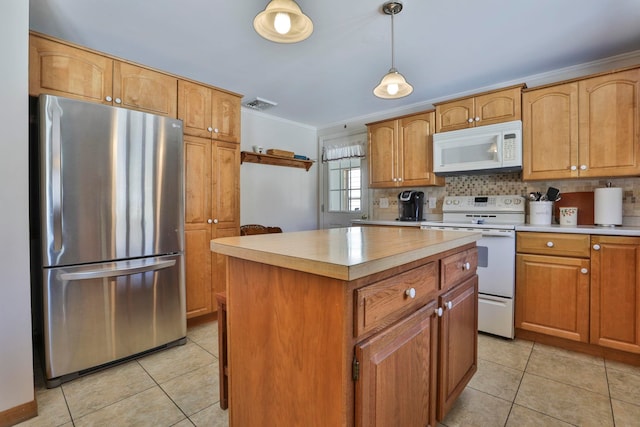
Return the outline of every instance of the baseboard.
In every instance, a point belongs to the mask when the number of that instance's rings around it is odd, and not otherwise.
[[[36,400],[34,400],[17,406],[4,411],[0,411],[0,427],[9,427],[37,416],[37,404]]]

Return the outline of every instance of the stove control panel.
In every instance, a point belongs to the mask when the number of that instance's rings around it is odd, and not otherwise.
[[[443,212],[525,212],[525,197],[516,195],[496,195],[494,196],[445,196],[443,206]]]

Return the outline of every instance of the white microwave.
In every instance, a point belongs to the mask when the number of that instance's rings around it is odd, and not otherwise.
[[[434,171],[437,175],[457,175],[487,172],[503,172],[518,171],[522,169],[522,121],[514,121],[460,130],[433,134],[433,143]]]

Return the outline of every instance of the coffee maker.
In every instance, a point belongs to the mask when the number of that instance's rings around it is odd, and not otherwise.
[[[423,191],[406,190],[398,194],[399,221],[423,221],[424,195]]]

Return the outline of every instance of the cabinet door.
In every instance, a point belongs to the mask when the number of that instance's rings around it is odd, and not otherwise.
[[[444,311],[440,319],[439,360],[437,419],[442,420],[445,416],[477,370],[477,340],[478,282],[476,274],[440,297],[440,306]]]
[[[211,228],[209,221],[211,217],[211,141],[207,139],[184,136],[185,158],[185,270],[187,318],[194,317],[212,312],[213,308],[211,271],[213,254],[210,250]]]
[[[397,121],[393,120],[391,121],[373,124],[368,126],[369,138],[369,187],[374,188],[397,187],[397,176],[398,176],[396,156],[397,144]]]
[[[178,83],[178,118],[183,120],[184,130],[184,134],[202,137],[211,138],[211,131],[207,130],[212,126],[211,122],[212,112],[212,90],[208,87],[181,80]]]
[[[177,79],[168,75],[130,64],[116,61],[114,65],[113,98],[114,105],[175,118],[177,117]]]
[[[580,123],[579,137],[580,177],[588,177],[638,175],[640,171],[640,68],[579,81]]]
[[[356,384],[356,426],[384,426],[423,427],[427,425],[435,426],[435,396],[437,328],[436,303],[432,302],[413,314],[356,346],[356,358],[360,364],[360,374]]]
[[[218,141],[213,140],[212,145],[212,179],[211,186],[213,224],[212,225],[212,238],[238,236],[240,232],[239,203],[239,184],[240,148],[238,144]],[[213,254],[212,267],[212,288],[214,293],[224,291],[226,286],[226,259],[224,255]]]
[[[224,141],[240,143],[240,98],[234,95],[219,91],[212,90],[212,117],[211,121],[213,129],[213,138]]]
[[[588,259],[521,254],[516,254],[516,295],[515,326],[518,328],[580,342],[589,342],[589,286],[590,280],[589,271],[590,263]]]
[[[591,294],[591,343],[610,348],[636,353],[640,353],[640,237],[593,236],[591,259],[592,269]]]
[[[400,119],[399,127],[400,133],[399,135],[398,152],[399,175],[402,179],[402,186],[444,185],[444,178],[435,176],[433,172],[433,138],[432,136],[435,131],[435,112],[428,112]]]
[[[456,101],[448,102],[436,106],[436,132],[443,132],[467,128],[474,126],[474,98],[467,98]]]
[[[521,87],[516,87],[481,95],[475,96],[475,111],[474,122],[475,126],[487,125],[521,119]]]
[[[112,94],[113,61],[109,58],[31,35],[30,37],[29,68],[29,94],[35,96],[42,94],[50,94],[99,103],[112,104],[105,99]]]
[[[578,83],[569,83],[561,85],[523,93],[523,179],[528,180],[569,178],[578,176]]]

